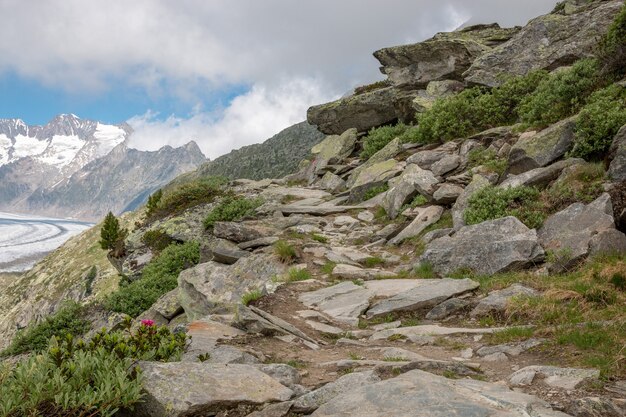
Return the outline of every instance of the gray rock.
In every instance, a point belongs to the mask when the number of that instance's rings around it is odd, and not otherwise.
[[[389,241],[389,245],[399,245],[405,240],[419,235],[429,226],[439,221],[443,212],[443,207],[439,206],[427,206],[429,207],[420,208],[419,213],[411,223],[406,227],[395,237]]]
[[[622,5],[620,1],[595,3],[592,7],[583,8],[579,13],[567,15],[550,14],[533,19],[520,32],[516,34],[507,42],[486,53],[474,61],[471,67],[464,75],[467,82],[493,86],[501,84],[501,74],[523,75],[534,69],[551,69],[570,64],[581,58],[593,56],[596,51],[597,43],[596,39],[600,38],[606,32]]]
[[[312,152],[315,156],[310,168],[315,174],[321,174],[325,168],[329,165],[340,163],[350,156],[353,151],[357,141],[356,130],[349,127],[344,128],[339,131],[329,132],[325,132],[321,129],[324,133],[334,133],[334,135],[327,137],[320,143],[313,147]]]
[[[432,279],[422,280],[423,284],[413,289],[385,300],[380,301],[372,306],[366,313],[368,318],[377,317],[395,312],[410,311],[415,311],[433,307],[449,298],[460,295],[469,291],[473,291],[479,287],[479,283],[468,279],[447,279]]]
[[[183,309],[180,303],[179,298],[178,290],[174,289],[160,297],[153,305],[152,308],[165,318],[169,320],[183,312]]]
[[[299,301],[308,307],[315,307],[338,322],[354,325],[358,324],[358,317],[369,307],[369,292],[363,287],[357,285],[349,281],[347,281],[337,285],[308,293],[300,294]]]
[[[571,400],[565,408],[565,411],[572,416],[577,417],[624,417],[626,414],[626,401],[622,400],[619,402],[603,397],[585,397]]]
[[[380,381],[380,377],[371,371],[346,374],[335,381],[327,384],[296,399],[292,408],[294,412],[309,413],[326,403],[337,397],[341,397],[362,386],[372,384]]]
[[[557,123],[538,133],[530,134],[523,134],[512,148],[509,154],[508,165],[508,172],[512,174],[520,174],[527,171],[541,167],[545,167],[565,155],[566,152],[570,150],[574,142],[574,130],[576,122],[576,116]]]
[[[483,357],[498,353],[506,354],[508,356],[518,356],[522,353],[530,349],[538,346],[543,343],[543,339],[529,339],[519,343],[510,343],[493,346],[486,346],[479,348],[476,352],[477,355]]]
[[[416,167],[416,165],[409,165],[407,168],[399,178],[399,182],[385,194],[382,206],[390,219],[394,219],[398,217],[403,206],[411,201],[418,193],[410,174],[412,170],[411,167]]]
[[[608,171],[608,174],[611,179],[615,181],[622,181],[626,180],[626,124],[619,131],[613,140],[609,153],[611,161]]]
[[[429,170],[433,164],[442,159],[450,155],[450,153],[444,150],[438,149],[432,150],[426,150],[418,152],[412,155],[406,160],[408,164],[413,164],[418,165],[422,169]]]
[[[301,383],[301,376],[298,370],[295,368],[286,364],[276,363],[274,364],[266,364],[258,366],[259,370],[276,380],[283,385],[290,388]]]
[[[488,186],[492,183],[484,176],[476,173],[469,184],[458,197],[452,208],[453,227],[456,231],[465,225],[464,214],[468,206],[470,198],[477,192],[483,188]]]
[[[426,245],[433,241],[434,240],[445,236],[449,236],[454,232],[454,228],[444,228],[442,229],[438,229],[431,231],[427,233],[422,236],[421,241]]]
[[[243,250],[255,249],[260,247],[272,245],[279,241],[279,238],[275,236],[271,236],[265,237],[244,242],[238,244],[238,247]]]
[[[253,254],[247,257],[242,258],[232,265],[225,265],[214,262],[207,262],[181,272],[178,278],[178,282],[181,306],[192,320],[213,313],[232,312],[236,304],[240,303],[241,297],[246,293],[253,291],[260,291],[265,294],[273,285],[272,278],[282,276],[286,271],[286,266],[269,254]]]
[[[232,244],[226,245],[222,244],[209,249],[213,257],[213,261],[224,264],[231,265],[238,261],[239,259],[244,257],[249,256],[249,252],[244,251],[239,249],[236,245]]]
[[[474,309],[470,312],[470,316],[474,317],[483,316],[494,313],[500,313],[505,311],[508,302],[514,297],[525,296],[532,297],[538,295],[537,291],[519,284],[515,284],[505,289],[493,291],[486,297],[482,299]]]
[[[208,414],[246,404],[260,405],[265,403],[290,400],[292,391],[264,373],[249,365],[228,365],[178,362],[168,363],[142,362],[141,366],[143,373],[144,398],[136,407],[136,411],[139,416],[162,417],[187,416],[194,414]]]
[[[433,164],[430,169],[435,176],[443,176],[459,167],[462,161],[461,157],[457,155],[448,155]]]
[[[371,268],[362,268],[350,265],[340,264],[335,266],[332,272],[333,276],[349,280],[354,280],[358,279],[369,280],[384,278],[393,278],[397,276],[395,273],[379,269]]]
[[[502,385],[468,379],[449,379],[419,370],[413,370],[397,377],[376,383],[359,387],[320,406],[310,417],[389,417],[392,409],[394,417],[423,417],[480,416],[526,417],[530,415],[541,417],[568,417],[563,413],[551,410],[547,403],[533,396],[512,391]]]
[[[315,185],[331,193],[336,194],[345,190],[346,188],[346,181],[337,175],[331,172],[326,172],[319,182]]]
[[[257,411],[247,415],[246,417],[286,417],[289,413],[291,409],[293,402],[289,401],[287,402],[277,403],[268,405],[261,410]]]
[[[589,255],[593,257],[597,255],[613,255],[626,253],[626,235],[620,231],[615,229],[608,229],[599,232],[590,239],[589,244]]]
[[[293,335],[309,343],[307,346],[311,348],[316,348],[316,341],[311,338],[299,329],[292,325],[286,321],[257,308],[252,306],[248,306],[238,305],[237,312],[234,322],[236,326],[252,333],[258,333],[266,336],[281,335]]]
[[[433,199],[437,204],[441,204],[446,205],[454,203],[463,192],[463,187],[448,183],[446,183],[441,185],[433,195]]]
[[[461,74],[470,67],[471,63],[479,56],[494,46],[509,39],[518,29],[502,29],[495,23],[494,25],[479,25],[466,28],[462,30],[449,33],[439,33],[432,38],[419,43],[386,48],[377,51],[373,54],[380,62],[382,66],[381,71],[388,76],[393,85],[421,87],[425,86],[432,81],[443,80],[461,80]]]
[[[561,258],[566,258],[559,261],[560,267],[565,269],[574,265],[589,254],[591,241],[595,237],[594,250],[608,249],[610,242],[614,240],[619,243],[622,239],[615,240],[610,234],[597,236],[598,234],[607,230],[614,230],[615,226],[611,201],[609,194],[605,193],[589,204],[575,203],[563,210],[551,216],[545,221],[543,227],[537,232],[540,242],[544,248],[562,254]],[[620,249],[624,246],[620,244],[616,249]]]
[[[461,328],[445,327],[437,325],[421,325],[417,326],[403,327],[395,329],[388,329],[376,332],[370,336],[370,340],[375,341],[388,339],[389,337],[398,335],[406,338],[412,341],[420,340],[421,337],[426,336],[443,336],[461,334],[489,334],[506,329],[504,328]]]
[[[213,357],[213,352],[217,347],[218,340],[225,340],[244,335],[243,331],[221,323],[212,320],[208,318],[203,319],[191,322],[186,326],[188,335],[192,337],[181,360],[188,362],[199,362],[199,356],[208,354],[212,356],[214,360],[219,357],[224,358],[225,351],[219,352],[217,356]]]
[[[550,386],[570,390],[574,389],[587,379],[597,379],[601,373],[595,369],[562,368],[553,366],[528,366],[517,371],[509,376],[509,382],[511,386],[520,386],[529,385],[533,383],[536,377],[544,378],[543,382]]]
[[[348,188],[352,187],[362,171],[366,170],[379,163],[387,161],[394,158],[403,151],[401,139],[395,138],[369,158],[368,160],[355,167],[353,171],[351,172],[346,184]]]
[[[274,235],[276,231],[274,229],[264,226],[248,223],[226,222],[216,222],[213,228],[213,233],[216,237],[226,239],[238,243],[245,242],[265,237]]]
[[[402,171],[402,165],[394,159],[390,159],[385,161],[374,164],[361,171],[356,178],[350,189],[350,195],[349,202],[358,202],[363,201],[365,194],[372,189],[378,187],[387,183],[387,181],[396,176]]]
[[[528,267],[544,259],[544,252],[539,244],[536,231],[529,229],[515,217],[506,217],[460,228],[452,237],[445,236],[429,243],[419,262],[429,262],[437,273],[443,276],[462,269],[468,269],[478,274],[495,274],[501,272]]]
[[[351,210],[364,208],[360,206],[309,206],[287,205],[283,205],[285,206],[280,206],[276,209],[286,215],[297,214],[307,214],[315,216],[324,216],[333,214],[344,213]]]
[[[536,168],[518,175],[511,176],[502,182],[498,187],[505,188],[524,186],[536,186],[540,187],[545,186],[554,180],[557,179],[562,170],[570,166],[585,162],[580,159],[568,159],[566,160],[560,161],[545,167]]]
[[[456,298],[452,298],[447,300],[446,300],[437,305],[431,310],[427,314],[425,318],[429,320],[441,320],[450,316],[467,308],[471,304],[468,300]]]

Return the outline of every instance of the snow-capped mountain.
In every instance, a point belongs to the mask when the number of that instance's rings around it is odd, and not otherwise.
[[[108,211],[120,212],[128,205],[182,173],[194,169],[206,159],[195,143],[176,149],[165,147],[157,152],[144,152],[128,148],[128,139],[133,130],[128,124],[110,125],[91,120],[82,119],[72,114],[64,114],[56,117],[44,126],[30,126],[19,119],[0,119],[0,210],[33,214],[66,217],[75,217],[86,220],[95,220]],[[109,178],[96,178],[98,173],[96,168],[106,165]],[[86,183],[86,178],[98,183],[97,189],[89,193],[90,184]],[[63,195],[66,201],[53,197]],[[118,187],[113,187],[112,178]],[[97,190],[98,199],[93,198]],[[133,176],[128,175],[132,170]]]

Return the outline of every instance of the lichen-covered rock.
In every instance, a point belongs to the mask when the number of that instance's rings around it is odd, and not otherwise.
[[[182,306],[180,304],[178,290],[174,289],[160,297],[151,307],[168,320],[170,320],[177,315],[183,312]]]
[[[530,385],[538,377],[543,377],[546,385],[570,390],[574,389],[586,379],[597,379],[601,373],[595,369],[562,368],[553,366],[538,366],[534,365],[522,368],[509,376],[509,382],[511,386],[519,386]]]
[[[213,313],[232,312],[244,294],[253,291],[268,292],[273,286],[272,279],[283,275],[286,271],[286,266],[269,254],[253,254],[247,257],[242,258],[232,265],[224,265],[211,261],[183,271],[178,278],[180,301],[186,313],[192,320]]]
[[[388,87],[340,99],[336,101],[311,107],[307,112],[307,121],[311,124],[316,125],[321,132],[332,135],[340,134],[348,129],[355,128],[360,132],[366,132],[372,128],[383,125],[397,119],[396,109],[394,103],[398,91],[393,87]]]
[[[315,157],[309,169],[318,174],[322,173],[327,166],[340,163],[346,159],[353,152],[357,139],[357,130],[350,128],[346,128],[334,135],[328,136],[321,142],[312,148],[311,152]]]
[[[316,185],[321,188],[334,194],[344,191],[346,187],[346,181],[337,175],[329,171],[324,174],[324,175]]]
[[[549,14],[535,18],[507,42],[486,53],[474,61],[471,67],[464,75],[466,82],[495,86],[501,84],[501,74],[524,75],[532,70],[539,69],[550,70],[570,64],[581,58],[593,56],[597,47],[597,41],[607,30],[624,2],[615,0],[606,2],[593,2],[571,14]]]
[[[443,204],[445,205],[454,203],[463,192],[465,190],[460,186],[454,184],[446,183],[441,185],[433,195],[433,200],[438,204]]]
[[[605,193],[589,204],[575,203],[563,210],[551,216],[545,221],[543,226],[538,232],[540,242],[546,250],[550,250],[559,255],[561,268],[569,268],[588,255],[592,246],[595,253],[604,250],[610,251],[611,241],[616,243],[615,251],[620,252],[624,249],[624,243],[619,243],[626,239],[619,236],[624,234],[618,231],[605,234],[604,232],[615,229],[611,199],[609,194]]]
[[[413,101],[413,106],[418,113],[423,112],[431,108],[438,99],[459,93],[464,89],[464,85],[462,82],[453,80],[444,80],[442,81],[433,81],[427,84],[426,90],[419,90],[417,96]]]
[[[395,219],[399,214],[403,206],[408,203],[420,192],[427,192],[431,193],[439,182],[430,172],[422,169],[415,164],[409,164],[398,178],[396,183],[385,195],[382,206],[390,219]]]
[[[431,242],[427,247],[419,261],[430,263],[436,272],[443,276],[463,269],[467,269],[479,274],[489,275],[505,271],[526,268],[544,259],[544,252],[539,244],[536,231],[529,229],[515,217],[505,217],[462,228],[450,237],[446,236]]]
[[[570,150],[573,145],[574,139],[574,132],[576,116],[557,123],[538,133],[523,134],[512,148],[509,154],[508,165],[509,165],[508,172],[512,174],[519,174],[536,168],[548,166],[553,162],[565,155],[566,152]]]
[[[382,65],[381,71],[388,76],[390,81],[396,85],[426,86],[430,81],[445,80],[461,80],[463,72],[467,69],[477,57],[490,50],[494,46],[508,40],[518,29],[502,29],[497,24],[472,26],[461,30],[449,33],[441,33],[426,41],[414,44],[386,48],[376,51],[374,55]]]
[[[440,219],[443,212],[443,207],[439,206],[427,206],[429,207],[419,208],[418,214],[412,222],[407,226],[397,235],[389,241],[389,245],[399,245],[405,240],[419,235],[429,226],[436,223]]]
[[[140,364],[143,376],[145,397],[136,407],[137,416],[156,417],[178,417],[193,415],[209,415],[245,404],[260,405],[265,403],[290,400],[292,391],[253,366],[233,364],[226,365],[183,362],[166,363],[144,362]]]
[[[363,200],[366,192],[374,188],[386,184],[388,180],[398,175],[402,170],[402,163],[397,162],[395,159],[391,159],[372,165],[361,171],[356,179],[350,189],[350,195],[349,202],[359,202]]]
[[[276,230],[260,224],[243,222],[230,222],[220,221],[215,223],[213,230],[214,236],[234,242],[239,243],[246,242],[274,235]]]
[[[545,186],[554,180],[558,178],[559,174],[566,168],[573,165],[584,163],[583,159],[570,158],[552,164],[546,167],[542,167],[533,169],[520,174],[511,176],[498,185],[501,188],[508,188],[522,186],[536,186],[538,187]]]
[[[362,171],[366,170],[376,164],[390,160],[403,151],[402,143],[399,138],[395,138],[369,158],[369,159],[355,168],[350,175],[347,181],[347,187],[349,188],[353,186],[356,180]]]

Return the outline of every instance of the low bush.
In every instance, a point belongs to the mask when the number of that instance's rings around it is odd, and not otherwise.
[[[147,220],[151,221],[171,215],[180,213],[187,209],[198,205],[212,202],[218,197],[224,195],[223,185],[227,183],[226,178],[216,177],[208,177],[181,184],[170,190],[164,191],[155,209],[151,211],[151,217]]]
[[[144,268],[139,279],[123,285],[106,299],[105,305],[109,310],[127,314],[134,318],[151,307],[158,298],[177,287],[177,279],[180,272],[197,264],[200,258],[199,244],[194,242],[189,242],[182,244],[170,245],[165,249]]]
[[[534,91],[523,99],[517,109],[522,122],[531,127],[542,128],[566,118],[578,112],[585,103],[587,99],[597,88],[601,87],[603,81],[599,78],[599,63],[593,59],[578,60],[572,67],[558,70],[542,80]]]
[[[607,33],[602,39],[600,43],[600,50],[599,57],[603,66],[602,71],[603,75],[614,79],[618,79],[626,75],[626,3],[615,18]]]
[[[141,239],[142,243],[143,243],[155,253],[159,253],[169,246],[175,242],[169,235],[160,230],[148,230],[142,235]]]
[[[30,326],[18,333],[9,347],[0,354],[0,356],[7,356],[20,354],[30,352],[39,352],[46,348],[51,337],[55,336],[64,337],[68,335],[75,336],[80,336],[87,332],[90,328],[89,322],[85,317],[85,312],[84,307],[77,303],[72,301],[68,301],[55,313],[47,317],[42,321],[36,324]]]
[[[468,168],[474,168],[482,165],[483,166],[500,175],[504,173],[508,165],[506,158],[499,158],[494,150],[480,147],[469,152],[468,157]]]
[[[468,207],[464,214],[464,218],[467,224],[475,224],[490,220],[508,216],[515,216],[527,226],[530,228],[537,228],[541,226],[545,217],[542,207],[538,200],[540,192],[535,188],[522,186],[509,188],[500,188],[491,186],[487,186],[474,194],[470,199],[468,203]]]
[[[180,358],[186,343],[186,334],[173,334],[165,327],[158,328],[151,322],[145,321],[135,333],[130,332],[131,321],[127,319],[125,331],[100,331],[88,342],[80,340],[76,341],[71,337],[51,338],[46,350],[19,362],[12,368],[0,366],[0,417],[40,416],[53,417],[86,416],[106,417],[115,415],[120,409],[131,410],[135,404],[141,400],[142,380],[141,371],[133,364],[137,360],[167,361]]]
[[[575,143],[570,156],[583,158],[587,160],[602,159],[609,149],[615,136],[621,127],[626,124],[626,88],[616,85],[612,85],[594,93],[579,114],[576,125],[576,136]]]
[[[363,200],[366,201],[377,196],[378,195],[388,191],[389,187],[387,183],[384,184],[370,189],[363,195]]]
[[[94,264],[90,269],[85,278],[85,292],[86,296],[88,296],[92,294],[93,288],[93,284],[96,278],[97,278],[98,272],[97,268]]]
[[[205,219],[204,224],[205,228],[211,229],[217,221],[234,221],[239,220],[254,213],[254,210],[263,204],[263,200],[259,198],[253,199],[239,197],[227,196],[218,203],[216,207],[212,209]]]
[[[157,190],[157,191],[150,195],[147,201],[146,206],[146,215],[147,217],[151,217],[154,212],[158,207],[161,200],[163,196],[163,192],[162,189]]]
[[[383,148],[394,139],[403,135],[410,127],[402,123],[398,123],[397,125],[391,126],[385,126],[371,129],[366,137],[363,141],[363,149],[360,155],[362,159],[367,160],[377,152]]]

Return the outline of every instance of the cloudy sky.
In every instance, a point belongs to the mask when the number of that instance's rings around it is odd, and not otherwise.
[[[131,143],[135,148],[153,150],[167,143],[176,147],[194,138],[211,159],[246,144],[260,142],[292,124],[304,120],[308,107],[340,96],[354,87],[383,78],[371,53],[378,48],[423,40],[440,31],[451,30],[467,22],[478,23],[499,22],[502,26],[522,25],[529,19],[552,9],[554,0],[134,0],[0,0],[0,118],[21,118],[31,124],[44,124],[56,114],[69,113],[110,123],[129,122],[136,130]]]

